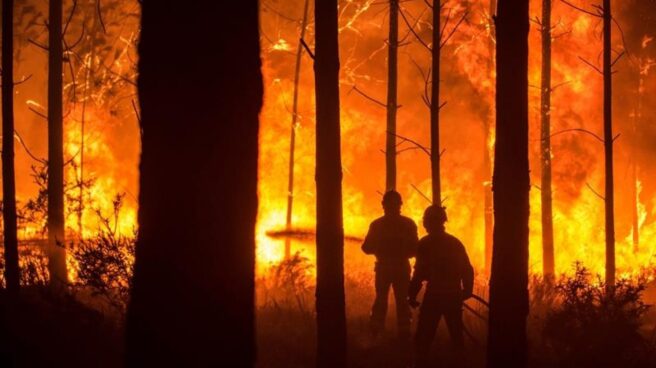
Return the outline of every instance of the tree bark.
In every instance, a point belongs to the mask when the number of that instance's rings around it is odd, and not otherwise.
[[[48,234],[48,244],[50,283],[53,288],[60,288],[67,284],[68,279],[67,274],[65,238],[64,189],[63,127],[63,65],[62,0],[50,0],[49,5],[49,47],[48,90],[48,181],[47,185],[48,195],[48,216],[47,220]]]
[[[432,33],[433,39],[431,52],[432,56],[432,64],[431,68],[432,72],[431,89],[430,119],[431,161],[432,202],[436,205],[441,205],[442,201],[441,190],[440,162],[440,122],[439,118],[440,108],[440,68],[441,46],[441,24],[440,20],[442,7],[439,3],[435,3],[433,7],[433,31]]]
[[[493,184],[494,204],[494,243],[490,289],[490,301],[487,367],[525,367],[527,363],[526,319],[528,312],[528,237],[529,191],[530,185],[528,155],[528,56],[529,0],[518,1],[499,0],[496,21],[497,47],[496,138]]]
[[[493,197],[491,187],[491,182],[492,168],[490,150],[489,144],[492,126],[494,123],[490,113],[490,120],[486,120],[484,124],[484,151],[483,170],[486,183],[484,185],[484,214],[485,236],[485,273],[489,276],[491,269],[493,241],[493,228],[494,224],[493,217]],[[492,33],[488,45],[489,55],[489,72],[492,76],[495,64],[494,60],[495,50],[495,43],[493,37]],[[492,22],[497,10],[497,0],[490,0],[490,6],[489,10],[490,18],[490,22]],[[495,28],[491,26],[491,34]]]
[[[304,39],[307,26],[309,4],[309,0],[305,0],[299,43],[297,48],[295,72],[294,77],[293,103],[292,112],[292,119],[290,133],[290,151],[288,175],[288,195],[286,219],[286,230],[290,231],[292,227],[293,202],[294,196],[294,168],[295,152],[296,130],[298,122],[298,97],[300,77],[301,68],[302,64],[303,46],[300,40]],[[291,239],[287,236],[285,245],[284,254],[285,259],[289,258],[291,254]]]
[[[396,149],[396,129],[397,101],[398,63],[398,22],[399,0],[390,0],[390,20],[388,44],[388,80],[387,103],[387,120],[386,151],[386,191],[396,190],[397,175],[396,158],[397,154]]]
[[[541,26],[542,40],[542,69],[541,92],[541,210],[543,253],[543,273],[545,277],[550,277],[554,275],[555,271],[553,228],[552,187],[551,139],[551,127],[550,123],[551,105],[551,10],[551,0],[543,0],[542,5],[542,22]]]
[[[611,33],[612,21],[610,0],[603,0],[603,60],[604,98],[603,102],[604,106],[603,110],[604,130],[605,164],[605,210],[606,254],[606,284],[611,287],[614,286],[616,269],[615,262],[615,240],[614,217],[614,185],[613,162],[613,145],[614,141],[612,125],[612,96]]]
[[[342,212],[342,176],[340,142],[339,60],[338,37],[338,9],[337,0],[317,0],[315,7],[316,37],[316,54],[314,66],[316,82],[316,150],[317,222],[317,275],[316,298],[317,322],[317,367],[338,368],[346,366],[346,328],[343,259],[344,236]]]
[[[254,315],[255,230],[257,207],[258,116],[262,105],[263,92],[258,27],[258,2],[254,0],[227,2],[200,0],[177,6],[169,1],[143,1],[138,85],[141,114],[142,149],[140,165],[139,226],[132,292],[127,317],[126,365],[131,367],[162,366],[252,367],[255,360]],[[175,51],[175,45],[183,45],[193,53]]]
[[[4,250],[5,266],[4,273],[7,291],[12,295],[16,295],[19,289],[20,281],[18,254],[17,227],[15,174],[14,161],[14,102],[13,97],[14,91],[13,68],[13,22],[14,0],[2,0],[2,7],[2,165],[3,199]]]

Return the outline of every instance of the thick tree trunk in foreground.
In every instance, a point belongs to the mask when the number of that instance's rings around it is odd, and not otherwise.
[[[139,225],[132,294],[127,317],[127,367],[158,366],[253,367],[255,358],[254,309],[255,227],[257,207],[258,116],[263,95],[258,27],[258,2],[254,0],[227,2],[204,0],[176,6],[167,1],[143,1],[138,85],[141,110],[142,147],[140,168]],[[171,45],[184,45],[189,52],[173,52]]]
[[[2,7],[2,140],[2,170],[3,192],[4,250],[5,267],[4,272],[7,290],[14,295],[18,292],[20,281],[18,257],[17,230],[15,174],[14,165],[14,104],[13,95],[14,91],[13,70],[13,16],[14,0],[2,0]]]
[[[48,214],[47,219],[50,284],[55,288],[61,288],[68,282],[67,273],[65,239],[64,188],[63,127],[63,60],[62,19],[62,0],[49,0],[49,46],[48,93],[48,180],[47,188],[48,192]]]
[[[390,0],[390,19],[388,45],[388,80],[387,103],[386,147],[385,151],[386,155],[386,191],[396,190],[397,178],[397,173],[396,158],[397,154],[396,147],[396,128],[397,104],[398,61],[398,22],[399,0]]]
[[[603,0],[603,34],[604,98],[603,102],[604,106],[603,110],[604,130],[605,164],[605,203],[606,259],[606,282],[608,286],[613,286],[615,282],[615,240],[614,217],[614,185],[613,162],[613,144],[612,113],[612,96],[611,33],[612,22],[611,11],[611,0]]]
[[[317,275],[316,298],[317,322],[317,367],[340,368],[346,366],[346,330],[343,257],[343,242],[342,191],[341,187],[342,175],[340,146],[339,63],[337,0],[317,0],[315,7],[316,37],[316,57],[314,66],[316,83],[316,158],[317,214]]]
[[[543,253],[543,274],[548,277],[553,276],[555,271],[553,227],[552,190],[551,138],[551,124],[550,120],[551,106],[551,5],[551,0],[543,0],[542,5],[542,69],[541,92],[541,211],[542,231]]]
[[[295,152],[296,130],[298,122],[298,99],[300,76],[302,61],[302,57],[304,50],[303,46],[300,40],[303,40],[306,32],[308,16],[309,0],[305,0],[299,43],[297,47],[296,61],[294,79],[292,115],[290,138],[290,150],[288,176],[288,195],[286,219],[286,230],[291,232],[292,226],[293,205],[294,193],[294,170]],[[291,254],[291,239],[287,236],[285,245],[284,254],[285,259],[289,258]]]
[[[490,306],[487,365],[492,368],[525,367],[527,362],[526,320],[528,312],[528,231],[529,201],[528,126],[528,57],[529,1],[500,0],[496,19],[497,51],[496,137],[493,185],[495,218],[492,269],[490,284]]]
[[[485,181],[484,186],[484,214],[485,236],[485,273],[489,276],[491,269],[492,255],[493,233],[494,220],[493,215],[493,197],[491,188],[492,160],[490,152],[491,148],[490,146],[492,126],[494,125],[494,121],[486,120],[484,124],[484,151],[483,169]],[[495,43],[493,37],[494,27],[491,27],[491,33],[488,46],[489,54],[489,71],[490,77],[493,73],[495,64],[494,56],[495,54]],[[490,0],[489,8],[490,22],[492,22],[497,10],[497,0]],[[494,110],[494,106],[490,109]]]
[[[430,118],[431,161],[432,202],[436,205],[440,205],[442,201],[441,190],[440,162],[440,122],[439,118],[440,108],[440,68],[441,46],[441,33],[442,29],[440,20],[442,6],[436,2],[437,6],[433,6],[433,18],[432,47],[431,51],[432,55],[432,67]]]

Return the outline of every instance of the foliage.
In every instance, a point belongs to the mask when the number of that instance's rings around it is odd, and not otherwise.
[[[291,308],[295,305],[301,312],[309,312],[313,306],[308,302],[312,300],[312,292],[314,288],[312,271],[313,267],[309,259],[297,252],[289,258],[281,261],[277,264],[272,265],[266,274],[267,276],[261,279],[263,298],[264,296],[264,304],[278,308]]]
[[[71,247],[78,266],[76,286],[80,288],[89,288],[93,296],[100,296],[111,306],[121,313],[125,312],[129,298],[134,260],[136,240],[136,233],[132,236],[124,236],[117,232],[117,225],[119,221],[120,211],[122,205],[123,195],[117,195],[113,201],[113,212],[112,217],[107,217],[98,210],[96,212],[102,227],[93,238],[83,239],[75,246]]]
[[[593,279],[587,269],[577,263],[575,275],[565,278],[555,286],[561,305],[547,315],[543,332],[547,350],[551,350],[557,365],[561,367],[638,366],[649,366],[649,361],[653,358],[647,340],[641,335],[639,330],[649,308],[641,299],[646,286],[644,280],[631,281],[626,279],[619,279],[614,287],[607,286],[599,277]]]

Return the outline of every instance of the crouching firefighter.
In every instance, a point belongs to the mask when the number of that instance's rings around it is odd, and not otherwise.
[[[458,239],[445,231],[445,224],[447,217],[444,207],[432,205],[426,209],[423,218],[423,224],[428,234],[419,241],[414,273],[410,282],[408,301],[409,305],[414,308],[419,307],[416,297],[426,281],[426,289],[420,310],[415,338],[415,351],[416,367],[427,367],[430,348],[440,320],[444,316],[455,353],[459,360],[464,359],[464,348],[462,315],[463,301],[472,296],[474,273],[464,246]]]
[[[397,191],[389,191],[383,197],[382,204],[385,215],[372,222],[362,246],[363,253],[376,256],[375,275],[375,289],[376,295],[371,314],[371,331],[376,337],[384,328],[387,311],[390,285],[394,292],[397,317],[398,336],[403,340],[409,340],[410,334],[410,311],[407,304],[407,286],[410,279],[410,266],[409,259],[415,256],[418,238],[416,225],[412,219],[401,215],[402,198]]]

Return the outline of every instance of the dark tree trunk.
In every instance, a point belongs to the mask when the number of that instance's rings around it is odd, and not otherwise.
[[[528,237],[529,191],[530,185],[528,155],[528,57],[529,1],[499,0],[496,20],[497,54],[496,133],[495,162],[493,180],[494,208],[494,243],[490,289],[490,304],[487,365],[492,368],[525,367],[527,363],[526,319],[528,312]]]
[[[294,79],[292,117],[290,137],[290,151],[288,175],[288,195],[286,219],[286,230],[291,232],[292,224],[293,205],[294,193],[294,170],[295,152],[296,130],[298,122],[298,97],[300,77],[301,68],[302,64],[303,46],[300,40],[304,39],[307,26],[309,0],[305,0],[299,43],[297,47],[296,61]],[[286,260],[291,256],[291,240],[288,236],[285,243],[284,256]]]
[[[170,2],[143,1],[138,85],[141,114],[142,149],[140,167],[139,225],[132,293],[127,318],[127,367],[158,366],[253,367],[255,359],[254,308],[255,229],[257,206],[258,115],[262,104],[263,91],[258,30],[258,2],[254,0],[223,2],[204,0],[173,7]],[[172,51],[171,45],[183,45],[193,54]]]
[[[342,176],[340,144],[339,54],[338,43],[338,9],[337,0],[318,0],[315,6],[316,38],[316,55],[314,67],[316,82],[316,150],[317,222],[317,275],[316,298],[317,322],[317,367],[338,368],[346,366],[346,329],[343,262],[343,243],[342,190],[341,186]]]
[[[551,138],[551,127],[550,123],[551,103],[551,6],[551,0],[543,0],[542,5],[542,65],[541,96],[541,209],[542,231],[543,253],[543,272],[544,276],[549,277],[554,276],[555,270],[553,228],[552,187]]]
[[[13,70],[13,24],[14,0],[2,0],[2,7],[2,140],[2,170],[3,192],[4,250],[5,265],[4,274],[8,292],[14,295],[18,293],[20,281],[18,255],[15,175],[14,164],[14,104],[13,95],[14,91]]]
[[[63,51],[62,28],[62,0],[50,0],[49,5],[49,46],[48,91],[48,181],[47,187],[48,193],[48,214],[47,218],[50,285],[56,288],[62,288],[67,282],[67,273],[65,239],[64,188],[63,128]]]
[[[432,55],[432,64],[431,68],[432,72],[431,89],[430,119],[431,163],[432,200],[433,204],[440,205],[442,201],[441,195],[440,158],[440,123],[439,119],[440,107],[440,68],[441,46],[441,29],[440,20],[442,7],[438,2],[433,7],[433,18],[432,47],[431,51]]]
[[[488,276],[491,271],[493,236],[494,217],[493,219],[493,199],[491,187],[491,180],[492,168],[489,142],[491,138],[491,130],[494,123],[493,121],[492,114],[490,114],[490,120],[486,120],[484,126],[484,151],[483,169],[485,181],[484,187],[484,214],[485,236],[485,271]],[[488,47],[489,53],[489,72],[492,76],[495,64],[494,60],[495,50],[495,43],[493,39],[493,34],[491,34]],[[497,4],[497,0],[490,0],[489,14],[491,23],[496,13]],[[490,31],[493,32],[494,28],[493,26]]]
[[[387,120],[386,151],[386,191],[396,190],[397,175],[396,158],[396,126],[397,104],[398,60],[398,22],[399,0],[390,0],[390,20],[388,44],[388,80],[387,103]]]
[[[614,217],[614,196],[613,151],[612,108],[612,96],[611,33],[612,21],[610,0],[603,0],[603,35],[604,97],[604,107],[603,111],[604,127],[605,165],[605,210],[606,244],[606,282],[608,286],[613,286],[615,282],[615,240]]]

